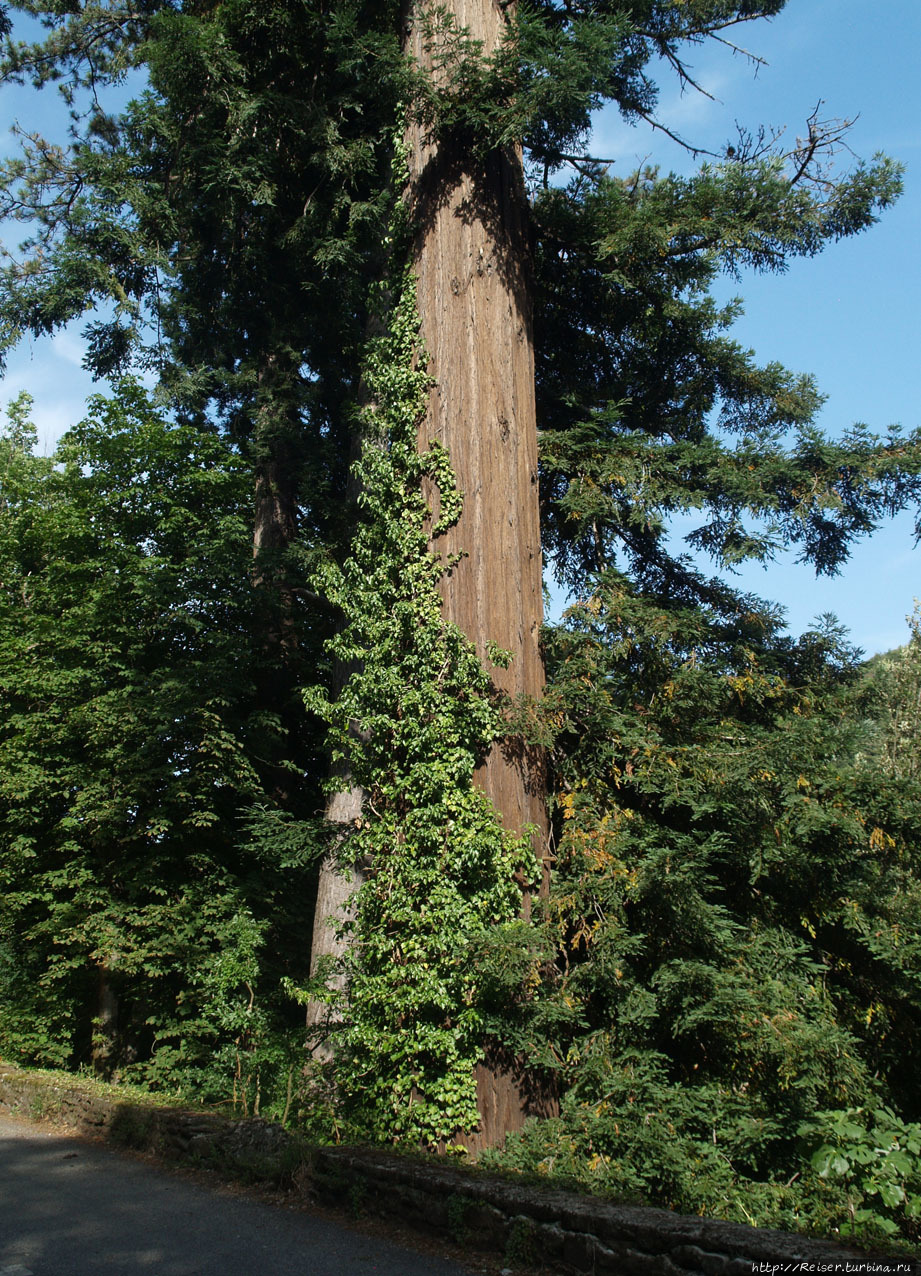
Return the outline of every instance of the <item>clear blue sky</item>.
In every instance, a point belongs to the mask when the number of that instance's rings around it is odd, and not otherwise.
[[[899,203],[865,234],[832,246],[816,259],[795,262],[784,276],[747,274],[739,284],[727,279],[723,296],[742,295],[746,309],[734,332],[762,361],[777,360],[793,370],[813,373],[827,399],[819,423],[831,435],[858,421],[880,431],[896,421],[908,429],[921,425],[921,368],[918,309],[921,298],[921,80],[917,67],[921,46],[921,0],[792,0],[776,19],[736,27],[732,38],[768,61],[756,71],[746,59],[713,45],[691,52],[696,76],[717,102],[663,82],[659,114],[666,125],[696,143],[718,151],[734,134],[734,123],[787,126],[786,138],[793,140],[820,98],[823,117],[859,117],[850,133],[851,148],[862,159],[882,150],[906,164],[905,192]],[[785,605],[790,628],[799,634],[821,612],[832,611],[848,626],[853,640],[870,654],[907,641],[905,617],[921,590],[921,547],[914,549],[913,516],[904,515],[860,545],[839,577],[819,578],[790,554],[766,568],[751,566],[735,578],[746,588]],[[688,171],[689,157],[661,136],[623,126],[613,115],[599,119],[594,146],[626,172],[646,158],[667,170]]]
[[[737,41],[767,60],[756,74],[747,60],[715,45],[691,51],[696,75],[717,101],[680,91],[664,72],[660,114],[664,122],[701,145],[717,150],[734,134],[734,122],[786,126],[792,140],[821,97],[824,116],[859,117],[850,135],[852,149],[863,159],[882,149],[907,164],[903,199],[869,233],[831,247],[818,259],[794,263],[786,276],[746,276],[740,285],[727,280],[726,295],[743,295],[747,309],[735,332],[764,361],[777,359],[794,370],[813,372],[827,398],[820,424],[832,434],[859,420],[880,431],[894,421],[910,429],[921,424],[921,363],[917,355],[921,285],[921,79],[916,71],[921,42],[921,0],[791,0],[776,20],[743,25],[734,32]],[[799,633],[821,612],[834,611],[868,654],[900,644],[908,638],[904,618],[921,589],[921,547],[913,550],[912,517],[905,516],[860,545],[839,577],[828,580],[786,558],[766,568],[749,568],[738,578],[745,587],[786,606],[790,628]],[[63,429],[80,416],[84,396],[94,388],[81,370],[82,348],[78,333],[68,331],[52,339],[27,344],[11,360],[0,398],[5,400],[24,388],[34,395],[43,445],[50,448]],[[665,168],[688,169],[688,157],[664,138],[602,116],[593,145],[625,172],[647,158]],[[46,127],[45,110],[28,91],[4,89],[0,96],[0,127],[4,132],[17,117],[23,125]]]

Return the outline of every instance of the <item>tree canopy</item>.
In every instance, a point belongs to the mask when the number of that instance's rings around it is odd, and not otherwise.
[[[311,914],[308,892],[291,893],[292,879],[309,871],[303,840],[266,842],[255,830],[277,810],[272,787],[283,744],[277,708],[259,702],[260,626],[248,575],[250,471],[218,437],[162,420],[133,383],[121,383],[114,398],[94,400],[87,418],[63,437],[52,461],[32,456],[26,401],[18,400],[0,445],[3,724],[0,733],[3,834],[0,918],[0,1047],[6,1055],[59,1064],[90,1056],[112,1070],[134,1061],[141,1076],[222,1094],[223,1076],[247,1031],[245,986],[260,994],[284,975],[303,976],[304,956],[293,938]]]

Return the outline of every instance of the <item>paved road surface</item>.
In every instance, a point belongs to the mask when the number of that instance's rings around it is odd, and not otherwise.
[[[0,1276],[470,1276],[469,1272],[448,1258],[426,1256],[328,1220],[206,1186],[108,1149],[0,1116]]]

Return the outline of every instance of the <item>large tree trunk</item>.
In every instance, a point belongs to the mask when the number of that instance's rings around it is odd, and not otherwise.
[[[461,145],[432,144],[415,125],[407,134],[410,181],[407,195],[418,230],[414,254],[422,338],[434,383],[419,439],[421,451],[434,439],[448,450],[465,503],[460,522],[432,546],[441,555],[465,555],[442,582],[443,614],[470,638],[488,668],[490,642],[514,654],[509,669],[492,668],[496,688],[510,696],[541,696],[545,680],[538,639],[542,616],[542,577],[538,499],[534,370],[526,206],[520,154],[511,148],[476,162]],[[536,828],[534,845],[548,875],[544,756],[511,739],[495,745],[475,777],[510,831]],[[498,1143],[531,1112],[548,1112],[553,1107],[519,1061],[496,1056],[476,1069],[480,1130],[464,1140],[472,1150]],[[346,918],[361,872],[348,881],[334,855],[322,867],[313,943],[313,963],[321,956],[340,957],[342,946],[330,922]],[[453,0],[452,15],[489,52],[498,46],[506,26],[502,7],[493,0]],[[361,814],[362,792],[352,787],[333,797],[326,816],[344,829]],[[410,10],[405,24],[407,49],[422,67],[431,66],[431,52]],[[316,1026],[323,1010],[311,1005],[307,1021]]]
[[[357,862],[347,865],[342,863],[342,849],[349,830],[361,818],[365,797],[363,789],[350,781],[350,776],[340,777],[349,784],[348,788],[331,793],[326,804],[325,819],[342,830],[337,846],[323,858],[320,867],[312,935],[310,973],[314,978],[323,962],[332,961],[333,968],[327,979],[327,986],[340,993],[345,987],[345,977],[336,967],[346,952],[346,941],[340,936],[339,926],[353,917],[353,898],[364,879],[364,866]],[[338,1020],[338,1009],[322,1002],[310,1001],[306,1009],[306,1024],[311,1057],[318,1062],[326,1062],[333,1056],[329,1040]]]
[[[423,341],[434,382],[427,414],[420,431],[420,449],[435,439],[447,448],[465,501],[461,521],[436,543],[443,555],[465,554],[443,583],[444,615],[470,637],[488,668],[488,642],[514,653],[510,668],[491,670],[496,687],[510,695],[541,696],[545,678],[538,640],[542,617],[542,570],[539,522],[534,364],[526,203],[520,154],[513,147],[476,161],[462,143],[429,142],[422,127],[409,129],[410,202],[418,229],[414,259]],[[476,779],[498,809],[505,827],[517,831],[530,823],[538,829],[536,850],[545,859],[547,825],[543,758],[509,743],[495,746]],[[503,39],[508,7],[495,0],[451,0],[451,16],[491,53]],[[418,23],[407,34],[411,53],[422,67],[431,66],[432,56]]]
[[[330,962],[333,968],[327,978],[327,986],[337,992],[345,990],[345,976],[338,968],[347,949],[347,941],[340,933],[340,926],[354,916],[354,896],[364,881],[367,865],[348,855],[348,835],[361,818],[366,796],[364,789],[356,782],[345,764],[332,775],[340,787],[328,794],[323,817],[338,830],[334,846],[323,858],[320,865],[311,944],[310,975],[316,978],[323,963]],[[330,1041],[338,1021],[338,1007],[311,1000],[306,1008],[306,1025],[311,1056],[317,1062],[329,1062],[333,1053]],[[362,440],[353,433],[350,446],[350,474],[346,484],[345,499],[347,505],[357,509],[358,483],[353,469],[359,458]],[[333,671],[333,694],[340,692],[355,668],[336,660]],[[368,336],[376,335],[377,319],[369,319]],[[359,392],[364,398],[366,388],[363,384]]]
[[[277,454],[258,462],[256,467],[254,491],[254,523],[253,554],[255,562],[254,578],[257,585],[263,582],[266,555],[282,552],[294,541],[297,529],[297,494],[291,459],[282,454]]]
[[[408,195],[417,232],[414,259],[422,338],[434,384],[420,435],[420,451],[435,439],[447,449],[464,499],[462,518],[433,548],[445,555],[465,555],[442,582],[443,614],[472,640],[487,668],[489,642],[514,654],[509,668],[491,670],[495,686],[509,695],[541,696],[545,679],[538,638],[542,619],[542,568],[539,522],[534,364],[526,201],[520,152],[512,147],[477,160],[460,139],[431,141],[421,126],[411,126],[407,136],[410,183]],[[544,757],[512,738],[496,744],[474,779],[496,806],[505,827],[517,832],[530,824],[546,885],[549,863]],[[553,1098],[535,1091],[520,1060],[487,1060],[476,1070],[480,1131],[465,1140],[472,1150],[497,1143],[529,1113],[551,1110]],[[495,0],[450,0],[450,15],[490,54],[504,37],[508,7]],[[406,25],[408,48],[420,66],[431,68],[433,58],[419,20]]]
[[[292,792],[291,760],[296,759],[305,715],[297,689],[302,681],[296,621],[295,590],[286,553],[297,537],[303,442],[303,423],[297,406],[299,369],[291,355],[270,353],[262,356],[258,376],[258,404],[251,425],[250,446],[254,472],[252,584],[261,597],[258,614],[262,655],[258,676],[259,703],[278,714],[281,730],[276,754],[263,758],[259,768],[267,791],[282,808],[294,809],[297,800],[296,783]]]
[[[298,369],[290,358],[270,354],[263,357],[258,375],[259,399],[250,442],[254,463],[253,583],[258,588],[269,584],[279,588],[281,595],[280,619],[266,636],[266,641],[279,649],[283,656],[290,655],[292,599],[281,557],[297,536],[299,479],[302,424],[295,402]]]

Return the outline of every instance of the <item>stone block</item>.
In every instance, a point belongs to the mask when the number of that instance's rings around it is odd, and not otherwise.
[[[564,1252],[567,1233],[558,1225],[554,1223],[536,1223],[535,1228],[535,1242],[541,1254],[551,1259],[561,1258]]]
[[[689,1244],[679,1246],[672,1250],[671,1255],[674,1261],[689,1272],[703,1276],[725,1276],[730,1259],[724,1254],[706,1251],[695,1245]]]
[[[566,1230],[563,1256],[564,1262],[580,1271],[591,1271],[595,1268],[596,1251],[598,1243],[597,1238],[584,1232],[577,1232]]]
[[[468,1243],[479,1249],[504,1249],[508,1239],[510,1221],[504,1213],[490,1204],[472,1199],[470,1204],[464,1209],[462,1224]]]

